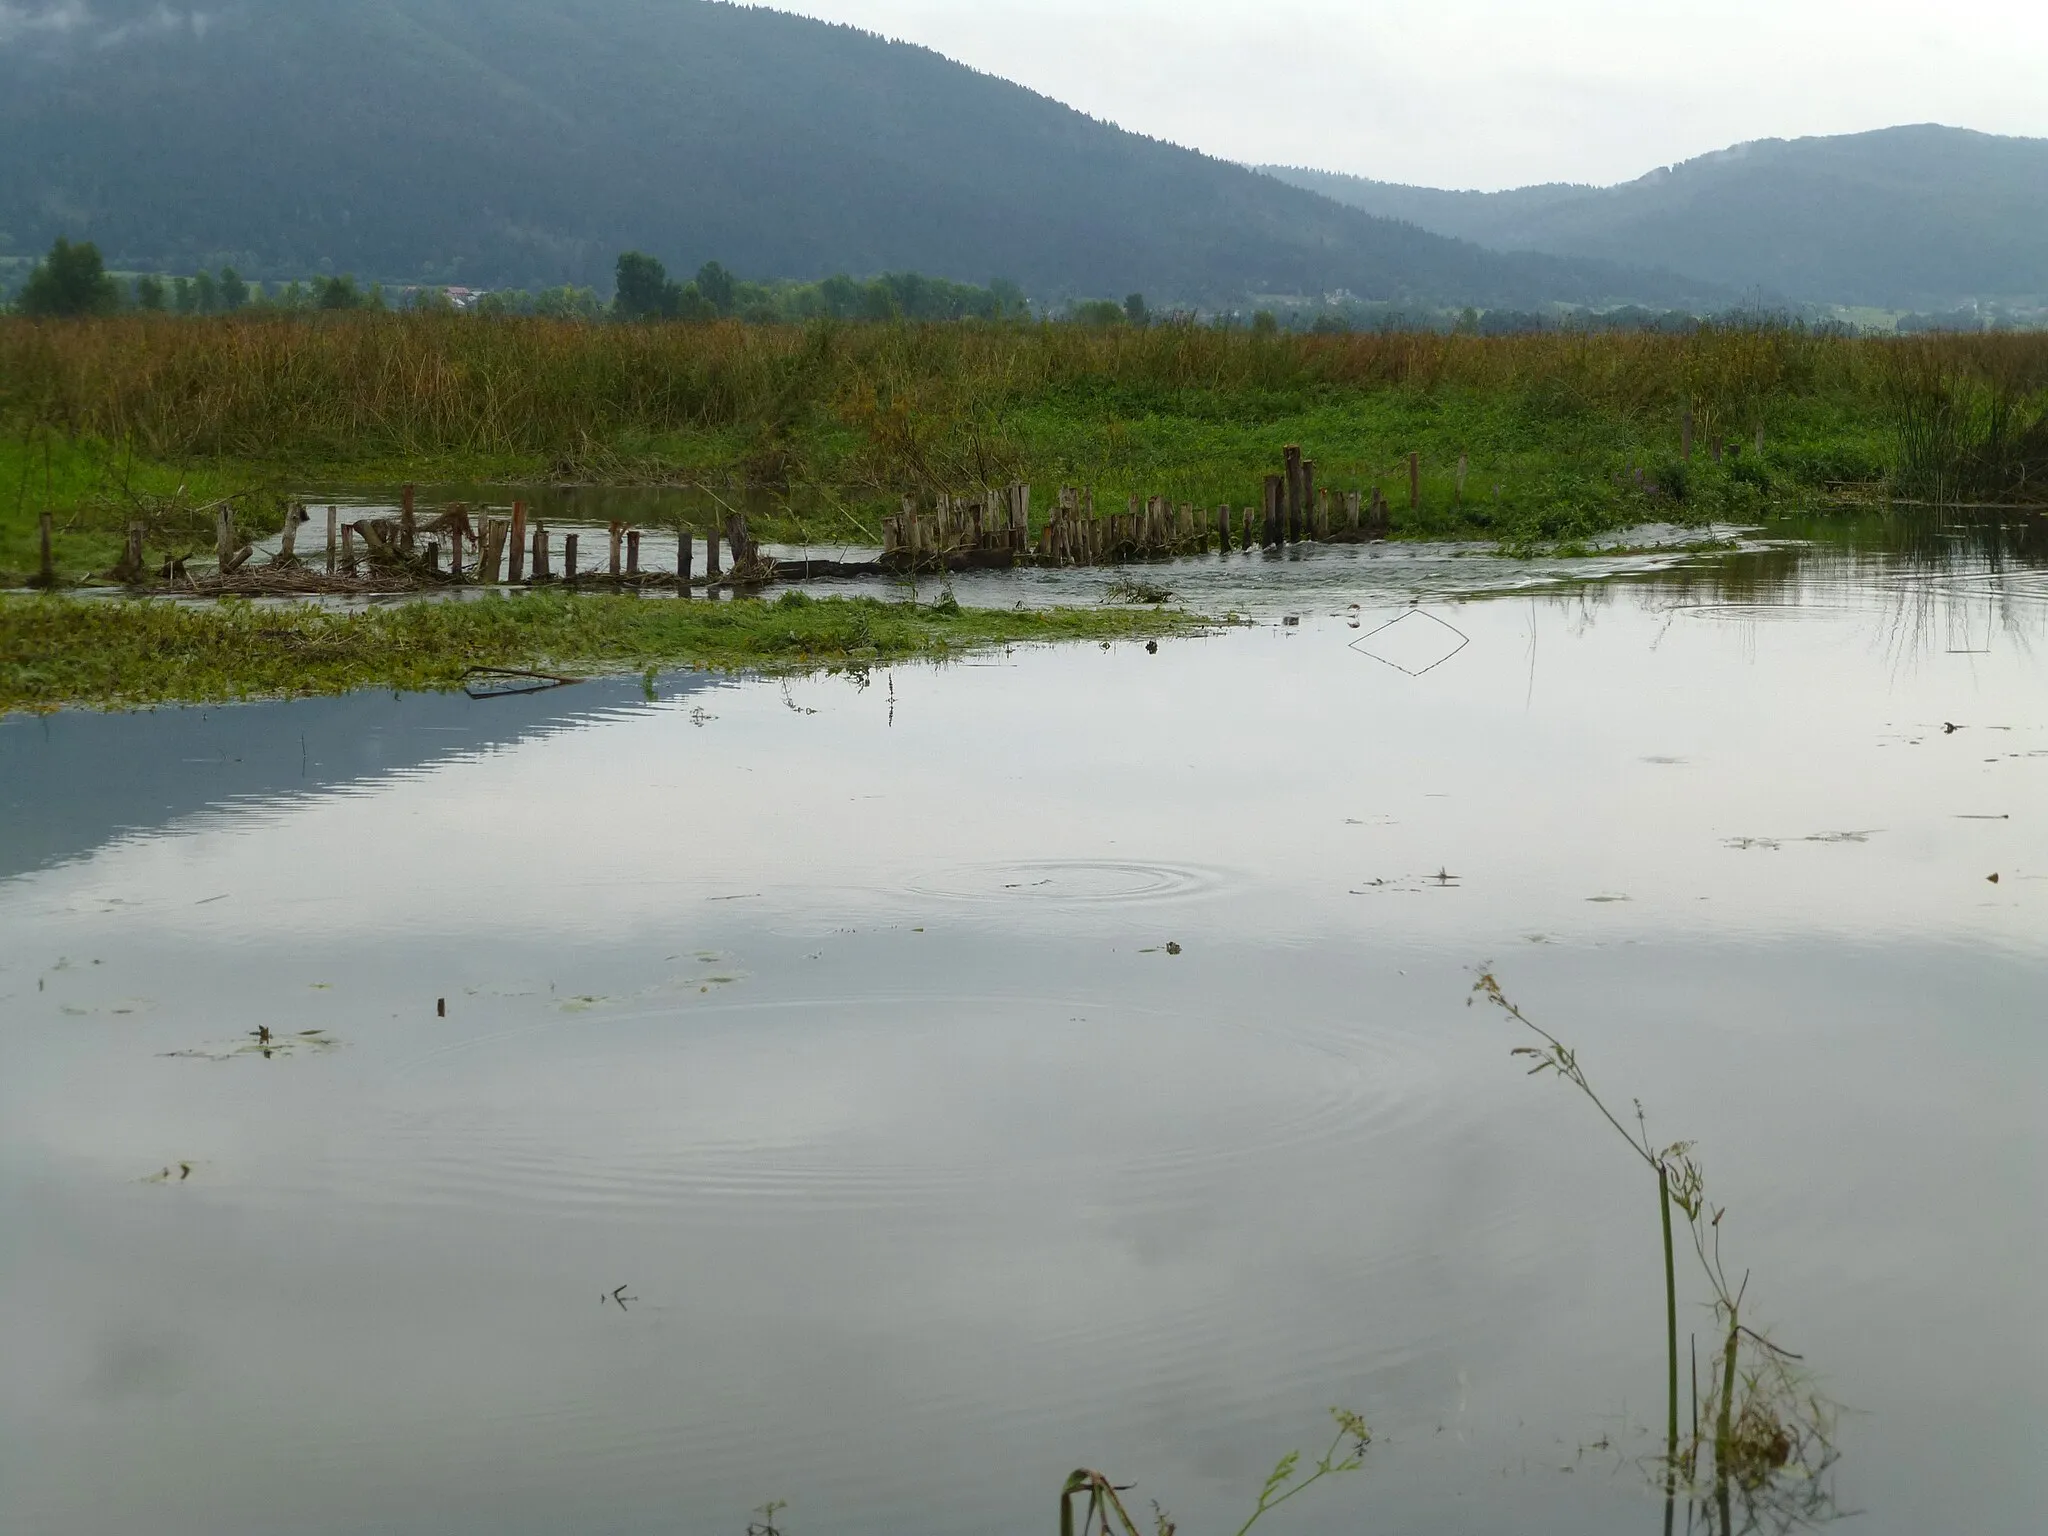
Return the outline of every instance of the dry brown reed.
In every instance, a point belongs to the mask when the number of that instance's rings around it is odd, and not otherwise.
[[[1494,338],[1412,332],[1339,336],[1260,335],[1196,327],[1096,330],[1058,325],[599,326],[546,320],[403,315],[189,319],[136,315],[84,323],[0,319],[0,417],[118,441],[156,455],[573,454],[616,441],[621,433],[738,427],[767,434],[821,416],[864,429],[899,455],[915,458],[919,432],[1062,388],[1249,393],[1400,388],[1532,395],[1555,409],[1635,413],[1690,406],[1705,430],[1741,431],[1772,397],[1841,390],[1875,399],[1902,362],[2041,388],[2048,380],[2048,335],[2002,335],[1893,341],[1819,336],[1781,328],[1706,328],[1690,334],[1561,332]]]

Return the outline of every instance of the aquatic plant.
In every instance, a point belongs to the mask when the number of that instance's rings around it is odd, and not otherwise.
[[[1541,1041],[1511,1050],[1533,1076],[1552,1076],[1576,1089],[1657,1180],[1666,1306],[1667,1420],[1662,1472],[1667,1498],[1675,1498],[1682,1478],[1689,1490],[1701,1491],[1701,1457],[1711,1451],[1711,1503],[1704,1508],[1723,1536],[1732,1536],[1735,1505],[1740,1500],[1750,1530],[1772,1517],[1788,1526],[1814,1523],[1833,1514],[1832,1494],[1820,1478],[1838,1456],[1833,1443],[1834,1406],[1804,1372],[1802,1359],[1744,1321],[1749,1276],[1732,1279],[1723,1260],[1721,1237],[1726,1209],[1708,1201],[1704,1173],[1689,1141],[1660,1146],[1651,1138],[1641,1101],[1635,1101],[1632,1130],[1596,1091],[1575,1050],[1525,1014],[1489,971],[1477,979],[1472,991]],[[1680,1416],[1677,1279],[1673,1208],[1684,1216],[1694,1254],[1712,1295],[1712,1312],[1722,1336],[1704,1391],[1694,1381],[1691,1432],[1682,1438]]]
[[[1297,1450],[1283,1455],[1265,1481],[1253,1510],[1235,1534],[1245,1536],[1268,1514],[1322,1480],[1361,1470],[1372,1436],[1362,1416],[1351,1410],[1336,1408],[1329,1410],[1338,1430],[1324,1453],[1304,1473]],[[1060,1536],[1141,1536],[1119,1495],[1123,1490],[1101,1473],[1083,1467],[1069,1474],[1060,1496]],[[1174,1536],[1175,1524],[1155,1501],[1153,1505],[1156,1536]],[[1075,1501],[1085,1497],[1078,1528],[1075,1521]]]

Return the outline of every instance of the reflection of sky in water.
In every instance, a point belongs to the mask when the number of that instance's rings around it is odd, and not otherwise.
[[[1269,623],[1201,641],[1033,652],[848,679],[716,686],[605,684],[524,701],[357,700],[0,725],[10,821],[45,810],[64,831],[0,851],[0,1195],[0,1523],[18,1530],[491,1531],[733,1529],[770,1496],[819,1529],[1032,1528],[1071,1465],[1099,1464],[1201,1529],[1220,1527],[1330,1401],[1361,1406],[1383,1435],[1366,1478],[1290,1505],[1289,1528],[1637,1532],[1661,1514],[1599,1438],[1641,1451],[1662,1383],[1654,1203],[1576,1102],[1516,1074],[1499,1021],[1461,1006],[1483,961],[1665,1134],[1697,1136],[1764,1315],[1850,1405],[1842,1491],[1872,1531],[2025,1530],[2039,1504],[2044,1064],[2038,1022],[2048,919],[2048,762],[2037,577],[1760,549],[1713,578],[1677,571],[1526,595],[1425,604],[1471,643],[1419,679],[1351,648],[1407,602],[1350,552],[1237,586]],[[269,1061],[166,1058],[264,1026],[333,1031],[341,1051]],[[1528,573],[1472,556],[1478,586]],[[1161,568],[1197,603],[1195,564]],[[182,1159],[189,1181],[135,1182]]]

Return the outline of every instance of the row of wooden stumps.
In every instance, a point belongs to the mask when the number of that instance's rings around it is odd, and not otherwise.
[[[642,566],[642,530],[617,520],[609,524],[609,558],[604,570],[582,570],[579,533],[561,535],[559,571],[553,530],[529,516],[525,502],[514,501],[508,517],[473,517],[467,504],[456,503],[422,518],[412,485],[403,488],[397,515],[344,521],[337,506],[326,507],[324,552],[301,552],[300,531],[311,515],[301,504],[288,507],[277,552],[260,568],[249,565],[255,549],[237,529],[231,504],[216,510],[216,574],[194,578],[185,571],[187,557],[172,557],[154,575],[201,589],[268,591],[381,590],[463,584],[504,585],[562,584],[688,590],[692,585],[743,586],[771,581],[780,573],[777,562],[764,557],[742,514],[733,513],[719,526],[703,531],[707,566],[703,578],[694,577],[694,531],[678,524],[676,571],[650,572]],[[147,580],[142,547],[145,528],[131,524],[125,554],[108,576],[134,585]],[[729,572],[722,561],[722,546],[732,556]]]
[[[883,564],[896,570],[1022,564],[1089,565],[1204,552],[1276,548],[1299,542],[1361,542],[1385,539],[1391,531],[1391,509],[1381,490],[1336,492],[1316,486],[1315,464],[1294,445],[1284,450],[1283,471],[1266,477],[1260,506],[1203,508],[1162,497],[1131,496],[1123,513],[1098,513],[1093,491],[1066,486],[1034,541],[1029,534],[1030,487],[1018,483],[984,498],[939,496],[934,511],[924,512],[907,496],[901,512],[885,520]],[[1410,455],[1410,506],[1419,502],[1419,456]]]

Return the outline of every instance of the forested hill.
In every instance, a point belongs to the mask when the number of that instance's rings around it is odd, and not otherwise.
[[[2048,139],[2002,137],[1923,124],[1846,136],[1757,141],[1694,159],[1612,188],[1548,185],[1490,194],[1409,187],[1322,172],[1268,166],[1269,175],[1365,210],[1502,250],[1528,250],[1664,268],[1741,290],[1760,288],[1814,302],[1938,309],[1986,299],[2048,304]]]
[[[1147,295],[1155,305],[1347,290],[1363,300],[1528,305],[1549,301],[1685,304],[1724,299],[1707,286],[1580,261],[1494,253],[1360,213],[1242,168],[1122,131],[924,49],[777,12],[690,0],[211,0],[199,11],[150,0],[21,0],[0,9],[0,254],[33,255],[59,234],[97,241],[113,265],[178,271],[230,261],[256,276],[351,270],[367,279],[604,287],[618,251],[644,248],[684,271],[709,258],[761,279],[912,269],[970,282],[1008,276],[1039,297]]]

